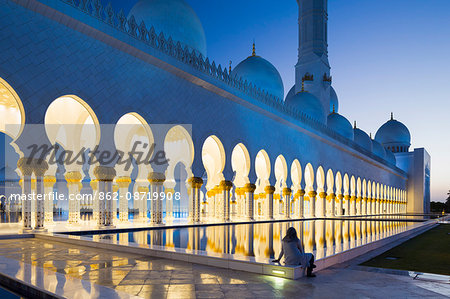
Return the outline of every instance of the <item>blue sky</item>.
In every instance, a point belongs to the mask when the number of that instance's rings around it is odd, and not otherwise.
[[[329,53],[334,85],[340,99],[340,112],[352,122],[357,119],[358,127],[372,134],[390,117],[390,112],[394,112],[395,118],[407,125],[412,133],[412,147],[425,147],[432,156],[432,200],[443,201],[450,186],[450,58],[450,19],[447,14],[450,9],[450,0],[376,0],[329,0]],[[198,14],[205,29],[208,45],[208,56],[218,64],[227,65],[231,59],[234,66],[251,54],[251,42],[256,40],[257,54],[272,62],[278,69],[283,79],[286,93],[294,83],[294,66],[297,60],[298,36],[297,18],[298,10],[296,0],[240,0],[187,0]],[[134,2],[113,0],[114,7],[123,7],[127,14]]]

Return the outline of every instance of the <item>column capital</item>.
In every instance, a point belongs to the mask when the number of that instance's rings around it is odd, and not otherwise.
[[[273,194],[275,191],[275,187],[273,186],[266,186],[264,190],[266,193],[267,194]]]
[[[94,179],[90,181],[90,185],[93,190],[97,190],[98,188],[98,180]]]
[[[166,179],[164,174],[163,173],[151,172],[150,172],[147,177],[148,181],[152,184],[161,185],[165,182]]]
[[[78,171],[73,171],[65,174],[65,178],[68,184],[68,185],[77,184],[77,185],[81,182],[82,178],[82,176],[80,172]]]
[[[344,199],[348,201],[352,198],[351,197],[350,195],[344,195]]]
[[[292,190],[289,188],[283,188],[282,193],[284,196],[290,196],[292,194]]]
[[[112,192],[118,192],[119,188],[120,188],[118,184],[113,184],[112,187]]]
[[[306,191],[302,189],[301,189],[297,192],[299,192],[299,196],[303,197],[306,193]]]
[[[45,176],[43,181],[44,183],[44,187],[48,188],[53,187],[56,182],[56,177],[54,176]]]
[[[33,162],[31,158],[20,158],[17,163],[17,166],[21,172],[23,176],[30,176],[32,175],[34,170],[33,167]]]
[[[325,192],[320,192],[319,195],[320,198],[326,198],[327,197],[327,193]]]
[[[336,199],[336,197],[335,193],[331,193],[327,196],[327,200],[332,200]]]
[[[231,181],[223,180],[222,182],[221,180],[219,187],[220,191],[230,191],[233,186],[233,183]]]
[[[44,176],[46,171],[49,169],[49,165],[48,164],[45,160],[39,159],[34,159],[33,162],[33,169],[36,176],[40,176],[40,177]]]
[[[131,182],[131,178],[126,176],[117,177],[115,181],[119,187],[120,188],[128,188]]]
[[[164,190],[165,194],[174,194],[175,193],[175,189],[173,188],[165,188]]]
[[[312,198],[313,198],[317,196],[317,192],[315,191],[311,191],[307,194]]]
[[[116,172],[114,168],[112,167],[100,166],[96,166],[94,169],[94,174],[97,180],[100,181],[113,181],[115,176],[116,176]]]
[[[254,184],[249,184],[251,183],[247,184],[246,184],[243,189],[244,189],[244,192],[251,193],[253,193],[256,189],[256,185]]]
[[[137,189],[138,193],[148,193],[149,191],[149,187],[143,186],[139,186]]]
[[[204,183],[202,178],[198,177],[192,177],[188,179],[188,182],[192,188],[197,188],[197,189],[201,188],[201,187],[203,184]]]

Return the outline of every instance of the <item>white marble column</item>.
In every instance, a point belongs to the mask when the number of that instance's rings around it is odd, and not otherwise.
[[[34,171],[36,178],[36,195],[35,202],[36,200],[35,208],[36,206],[35,217],[35,230],[43,230],[45,221],[44,207],[46,195],[44,188],[44,177],[45,173],[48,169],[48,163],[43,160],[35,160],[34,167]]]
[[[308,193],[309,199],[309,206],[310,204],[309,216],[310,218],[314,218],[315,216],[315,210],[316,202],[317,192],[315,191],[311,191]]]
[[[99,192],[98,194],[99,187],[98,189],[99,185],[98,180],[94,179],[91,179],[90,184],[90,185],[92,189],[92,204],[93,218],[92,220],[97,223],[98,223],[99,217]]]
[[[338,206],[337,211],[338,209],[337,216],[343,216],[343,205],[344,195],[342,194],[338,194],[337,197],[338,202]]]
[[[345,216],[349,216],[350,214],[350,209],[351,203],[350,205],[351,200],[351,196],[349,194],[345,194],[347,195],[344,195],[345,202],[344,206],[345,212]]]
[[[318,195],[318,201],[317,199],[318,204],[317,215],[315,216],[322,218],[326,216],[326,201],[327,193],[325,192],[320,192]]]
[[[68,223],[72,225],[74,224],[78,224],[80,220],[80,205],[79,196],[80,192],[79,187],[82,177],[81,173],[78,171],[70,171],[65,176],[69,193],[69,216]]]
[[[54,198],[53,189],[56,182],[56,177],[54,176],[45,176],[44,179],[44,191],[46,195],[47,193],[47,198],[45,199],[44,204],[45,224],[53,224],[53,214]]]
[[[118,184],[119,190],[119,221],[123,223],[124,222],[128,222],[128,199],[130,198],[128,195],[129,190],[129,186],[131,183],[131,178],[129,177],[124,176],[116,179],[116,183]]]
[[[254,197],[253,199],[254,192],[256,189],[256,185],[252,184],[246,184],[244,188],[244,190],[246,198],[246,219],[249,220],[254,220]]]
[[[221,195],[222,201],[222,205],[221,209],[223,210],[222,217],[222,221],[227,222],[230,220],[230,191],[233,185],[233,182],[224,180],[220,182],[219,188]]]
[[[327,197],[327,200],[329,208],[327,210],[327,217],[334,217],[335,215],[335,205],[336,195],[334,193],[330,193]]]
[[[291,217],[290,213],[291,209],[290,208],[291,202],[291,198],[292,190],[289,188],[283,188],[284,206],[284,218],[286,219],[290,219]]]
[[[109,227],[113,227],[112,206],[113,193],[112,187],[112,183],[116,174],[115,169],[111,167],[97,166],[94,170],[94,174],[98,182],[98,219],[97,223],[100,228],[104,226]]]
[[[175,190],[172,188],[164,188],[166,205],[166,222],[170,222],[173,221],[174,217],[173,216],[173,203],[175,199]]]
[[[357,203],[356,201],[357,197],[353,194],[352,195],[350,198],[350,216],[355,216],[356,214],[356,207]]]
[[[299,189],[298,206],[298,218],[302,219],[303,217],[304,219],[304,202],[305,190],[301,189],[300,191]]]
[[[196,223],[200,222],[201,218],[201,205],[200,190],[203,184],[203,180],[198,177],[193,177],[188,180],[191,190],[189,199],[191,207],[189,213],[189,221],[192,223]],[[211,209],[215,209],[215,204],[209,203],[209,213],[212,213]],[[210,199],[215,197],[215,191],[211,191],[213,192],[208,192]]]
[[[138,221],[140,222],[147,223],[148,217],[147,219],[148,202],[148,198],[152,196],[151,193],[149,196],[149,187],[145,186],[138,186],[137,189],[138,194],[138,198],[135,199],[135,203],[137,199],[138,213]]]
[[[266,186],[264,190],[265,190],[267,201],[267,217],[269,220],[273,220],[274,218],[274,197],[275,187],[273,186]]]
[[[148,174],[148,180],[150,184],[150,188],[151,210],[151,222],[154,224],[163,224],[162,211],[162,203],[164,194],[163,193],[163,184],[165,180],[165,175],[162,173],[153,172]]]
[[[25,158],[20,158],[17,165],[21,172],[22,176],[21,184],[22,188],[22,220],[23,227],[22,228],[24,231],[31,230],[31,207],[32,187],[32,182],[31,177],[33,173],[33,167],[31,159]]]

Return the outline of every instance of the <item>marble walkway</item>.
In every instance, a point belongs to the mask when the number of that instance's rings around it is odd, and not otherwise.
[[[274,277],[221,269],[188,263],[156,258],[121,254],[121,253],[92,248],[83,248],[55,242],[48,242],[34,238],[30,239],[0,240],[0,257],[32,265],[65,275],[66,279],[54,280],[55,288],[64,289],[64,285],[75,278],[118,291],[116,297],[138,296],[144,298],[270,298],[393,298],[441,298],[450,297],[450,285],[426,281],[414,280],[408,276],[395,275],[365,271],[360,269],[352,263],[337,265],[317,273],[317,278],[304,278],[295,281]],[[93,293],[92,288],[86,287],[86,283],[81,283],[79,288],[73,288],[62,296],[72,298],[103,297]],[[38,278],[32,278],[36,271],[31,271],[29,281],[33,283]],[[24,275],[19,268],[17,276]]]

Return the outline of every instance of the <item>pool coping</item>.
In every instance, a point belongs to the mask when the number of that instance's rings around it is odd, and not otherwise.
[[[127,245],[117,244],[106,240],[94,241],[86,238],[60,234],[55,234],[35,233],[34,237],[42,240],[61,242],[80,246],[84,246],[116,251],[123,253],[135,254],[188,262],[198,264],[233,270],[243,271],[252,273],[275,276],[290,279],[299,279],[305,275],[305,270],[301,267],[284,266],[271,263],[264,263],[253,261],[248,261],[226,257],[218,257],[211,255],[207,255],[202,252],[197,252],[193,251],[192,253],[171,251],[166,249],[151,247],[144,247],[135,243],[131,243]],[[351,249],[322,258],[315,261],[317,267],[314,271],[320,271],[336,264],[343,263],[373,250],[380,248],[401,238],[413,235],[418,235],[431,228],[438,223],[438,220],[434,219],[420,223],[408,230],[397,234],[362,245],[355,247]]]

